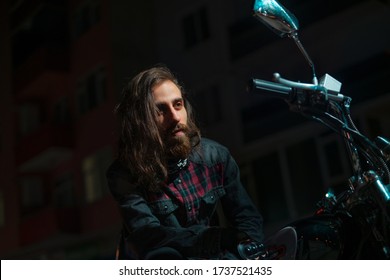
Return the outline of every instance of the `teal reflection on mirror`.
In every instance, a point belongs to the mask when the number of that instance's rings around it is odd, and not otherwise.
[[[282,37],[287,36],[295,36],[298,29],[298,21],[295,16],[275,0],[256,0],[253,9],[256,17],[264,23],[268,27]]]

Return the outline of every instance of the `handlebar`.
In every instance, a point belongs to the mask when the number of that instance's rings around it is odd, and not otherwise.
[[[279,73],[274,73],[274,79],[276,82],[269,81],[253,78],[249,81],[247,89],[250,91],[259,90],[259,94],[271,96],[269,92],[277,93],[273,96],[275,97],[281,98],[291,102],[297,92],[301,93],[316,93],[322,95],[327,100],[332,100],[338,102],[343,102],[350,99],[350,98],[332,90],[329,86],[327,86],[325,81],[319,85],[304,83],[296,82],[285,79],[281,77]],[[266,91],[267,93],[263,92]]]
[[[390,144],[386,140],[387,146],[383,141],[379,141],[380,146],[370,140],[358,131],[351,118],[349,109],[352,98],[338,93],[342,84],[327,74],[321,78],[319,85],[291,81],[283,78],[278,73],[274,73],[274,82],[253,78],[249,81],[247,89],[248,91],[271,97],[280,98],[289,103],[290,110],[297,111],[313,120],[318,121],[334,131],[342,135],[346,143],[354,173],[354,177],[359,178],[363,176],[364,169],[359,157],[363,156],[370,165],[369,168],[374,168],[387,185],[390,181],[390,172],[386,163],[389,159]]]
[[[248,85],[248,89],[249,91],[253,91],[254,89],[259,90],[269,91],[277,93],[278,94],[274,96],[276,97],[280,97],[284,99],[289,99],[290,94],[294,93],[293,92],[293,88],[288,86],[282,85],[278,83],[252,78],[249,82]],[[265,95],[264,91],[262,93]],[[266,94],[269,95],[269,93]]]

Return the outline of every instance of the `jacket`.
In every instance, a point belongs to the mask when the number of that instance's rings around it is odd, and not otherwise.
[[[212,140],[202,138],[199,145],[192,150],[186,166],[171,176],[164,187],[160,191],[154,192],[148,191],[141,186],[137,186],[131,183],[133,174],[116,159],[106,173],[110,192],[118,203],[122,216],[127,240],[131,245],[134,257],[143,259],[149,251],[160,247],[168,247],[173,248],[187,258],[237,258],[235,248],[240,239],[249,239],[262,242],[264,237],[263,232],[263,220],[240,181],[239,168],[227,148]],[[222,227],[217,214],[217,207],[219,203],[229,227]]]

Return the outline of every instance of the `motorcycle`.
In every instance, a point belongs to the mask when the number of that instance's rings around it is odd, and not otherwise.
[[[295,16],[278,2],[274,0],[256,0],[253,7],[255,17],[281,37],[291,38],[296,44],[311,68],[313,76],[311,83],[304,83],[288,80],[275,73],[272,81],[253,78],[248,82],[248,91],[284,99],[288,104],[291,111],[299,113],[311,120],[321,123],[342,137],[350,159],[352,170],[352,176],[346,180],[345,188],[338,195],[329,190],[318,204],[318,207],[313,216],[292,222],[267,240],[263,247],[247,245],[241,248],[243,258],[251,255],[261,259],[390,259],[390,174],[389,170],[390,156],[390,141],[384,137],[379,136],[371,140],[357,129],[351,117],[350,107],[352,99],[340,93],[341,83],[326,73],[321,79],[317,79],[313,62],[304,48],[298,37],[298,22]]]

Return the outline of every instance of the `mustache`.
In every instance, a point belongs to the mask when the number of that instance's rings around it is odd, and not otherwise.
[[[176,125],[167,131],[173,134],[177,132],[182,131],[186,134],[188,134],[189,130],[188,126],[184,124],[180,124],[180,123]]]

